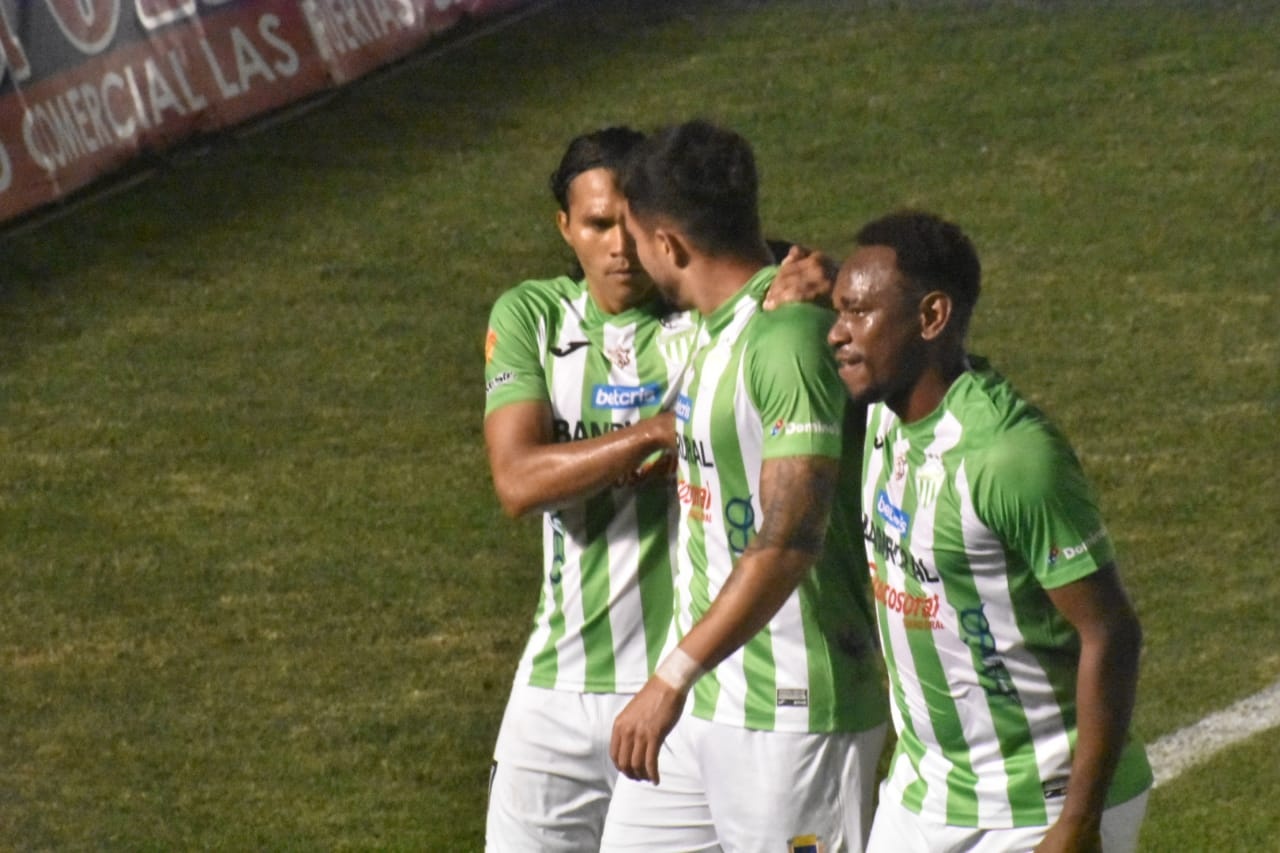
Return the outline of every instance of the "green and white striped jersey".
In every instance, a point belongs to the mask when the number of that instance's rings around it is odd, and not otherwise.
[[[810,305],[790,305],[765,314],[759,304],[777,270],[766,266],[737,295],[704,319],[694,357],[677,402],[679,474],[677,488],[681,518],[676,590],[678,632],[681,637],[705,613],[761,525],[760,472],[765,460],[793,455],[844,458],[842,497],[852,497],[853,507],[842,503],[833,514],[823,555],[764,630],[695,684],[690,712],[704,719],[751,729],[802,732],[862,731],[885,722],[887,702],[882,688],[856,503],[861,430],[853,441],[846,441],[843,428],[846,394],[825,339],[832,315]]]
[[[1076,733],[1075,683],[1080,651],[1079,635],[1053,605],[1045,592],[1085,577],[1113,560],[1113,549],[1080,465],[1064,437],[981,358],[970,358],[971,368],[952,385],[937,411],[919,421],[905,425],[882,403],[869,410],[863,486],[863,524],[898,737],[885,794],[932,822],[992,829],[1050,824],[1061,810]],[[1109,795],[1109,804],[1121,803],[1150,787],[1152,776],[1141,743],[1130,737]]]
[[[647,681],[666,642],[672,620],[672,552],[677,519],[672,482],[665,479],[635,487],[618,486],[543,517],[544,573],[533,629],[515,676],[518,683],[576,692],[636,692]],[[607,316],[591,301],[585,282],[562,278],[526,282],[502,295],[492,309],[486,343],[486,414],[517,401],[547,401],[552,408],[556,440],[569,441],[600,435],[656,413],[670,396],[690,352],[694,324],[687,313],[669,313],[658,302]]]

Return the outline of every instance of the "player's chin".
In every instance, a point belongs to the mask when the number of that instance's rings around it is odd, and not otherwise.
[[[866,400],[870,394],[870,384],[863,365],[859,362],[852,363],[840,363],[838,367],[838,373],[851,398],[856,401]]]

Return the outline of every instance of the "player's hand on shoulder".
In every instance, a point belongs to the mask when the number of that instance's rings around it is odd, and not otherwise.
[[[777,276],[766,294],[763,305],[766,310],[772,310],[781,305],[793,302],[808,302],[827,307],[831,307],[831,294],[838,269],[834,261],[820,251],[813,251],[797,245],[792,247],[780,264]]]

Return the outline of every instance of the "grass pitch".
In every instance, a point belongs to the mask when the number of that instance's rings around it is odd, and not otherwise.
[[[1280,411],[1279,268],[1280,10],[1275,2],[707,2],[566,0],[507,30],[361,83],[305,117],[182,160],[138,188],[0,242],[0,811],[0,846],[23,849],[479,849],[491,743],[535,599],[537,525],[504,520],[491,494],[481,441],[481,343],[489,304],[516,281],[566,268],[545,180],[570,135],[611,122],[651,127],[701,114],[737,127],[757,145],[767,230],[842,254],[862,221],[899,205],[927,206],[960,222],[976,239],[987,274],[973,345],[1064,424],[1096,484],[1148,637],[1136,728],[1152,740],[1280,678],[1279,596],[1271,553],[1280,495],[1274,425]],[[1146,850],[1264,850],[1280,831],[1275,789],[1280,741],[1274,731],[1254,738],[1154,794],[1142,842]]]

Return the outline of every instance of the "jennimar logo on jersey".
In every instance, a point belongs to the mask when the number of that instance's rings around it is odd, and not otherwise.
[[[661,401],[662,391],[661,385],[655,382],[639,386],[626,386],[597,384],[593,387],[591,407],[598,409],[627,409],[656,404]]]

